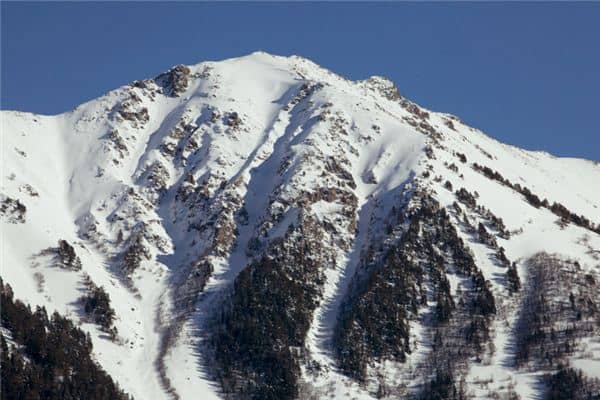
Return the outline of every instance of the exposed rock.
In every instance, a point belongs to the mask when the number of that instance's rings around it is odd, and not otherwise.
[[[166,72],[159,75],[154,79],[157,85],[158,85],[164,89],[165,94],[175,97],[179,97],[182,93],[186,91],[188,87],[190,78],[190,68],[184,65],[177,65]]]
[[[231,113],[226,113],[224,117],[224,124],[231,127],[231,128],[236,129],[241,125],[242,121],[237,112],[229,112]]]
[[[103,138],[107,139],[111,144],[112,148],[118,152],[120,158],[122,159],[129,154],[129,150],[124,140],[120,134],[119,134],[118,130],[115,129],[108,132]]]
[[[148,110],[145,106],[138,110],[132,110],[125,106],[124,108],[118,111],[119,115],[124,119],[128,121],[146,123],[149,119],[149,115]]]
[[[29,184],[25,184],[20,187],[19,186],[19,191],[22,191],[28,194],[29,196],[34,197],[39,197],[39,193],[30,185]]]
[[[26,214],[27,208],[20,200],[9,197],[8,196],[0,195],[0,216],[8,222],[12,224],[25,223],[26,221]]]
[[[373,90],[378,91],[381,95],[389,100],[394,101],[399,101],[403,99],[403,98],[400,94],[398,89],[392,81],[384,77],[377,76],[373,76],[366,80],[367,85]]]

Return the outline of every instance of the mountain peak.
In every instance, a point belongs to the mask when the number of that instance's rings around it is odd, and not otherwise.
[[[300,57],[255,52],[235,59],[176,66],[153,78],[133,82],[57,117],[2,111],[4,176],[0,195],[3,259],[2,279],[11,285],[15,298],[67,315],[92,337],[94,358],[125,391],[140,399],[239,398],[373,398],[405,396],[431,398],[446,390],[475,396],[544,396],[548,373],[556,379],[573,371],[556,370],[560,360],[593,376],[599,375],[598,310],[600,227],[600,166],[583,160],[558,158],[502,144],[449,115],[430,111],[402,96],[391,80],[377,76],[355,83]],[[579,386],[594,389],[594,383],[576,372]]]

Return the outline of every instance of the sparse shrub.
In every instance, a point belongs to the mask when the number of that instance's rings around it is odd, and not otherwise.
[[[515,263],[512,263],[508,269],[506,273],[506,276],[508,284],[509,292],[514,293],[520,290],[521,286],[521,284],[516,265]]]
[[[103,287],[99,287],[92,283],[90,283],[88,293],[80,298],[83,305],[84,311],[88,317],[89,317],[97,324],[107,331],[110,330],[115,318],[115,311],[110,305],[110,298]]]
[[[59,264],[62,268],[68,269],[76,271],[80,270],[82,267],[81,261],[75,252],[74,248],[65,240],[59,240],[58,245],[57,252]]]

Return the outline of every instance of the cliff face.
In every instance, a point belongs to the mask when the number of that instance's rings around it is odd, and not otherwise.
[[[48,116],[2,111],[2,278],[12,286],[16,298],[68,315],[91,335],[95,359],[134,398],[392,398],[463,398],[493,394],[526,398],[542,395],[556,383],[543,377],[567,361],[591,377],[600,376],[599,311],[600,253],[600,166],[590,161],[558,158],[501,144],[450,115],[429,111],[404,98],[390,81],[377,77],[354,83],[299,57],[282,58],[258,52],[242,58],[175,67],[153,79],[136,81],[62,115]],[[103,309],[112,310],[110,324],[97,324],[79,299],[102,291]]]

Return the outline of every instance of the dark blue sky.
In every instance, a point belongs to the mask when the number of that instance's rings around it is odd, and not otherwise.
[[[545,150],[557,155],[600,159],[600,3],[427,3],[320,3],[277,4],[273,3],[2,3],[2,90],[1,107],[47,114],[60,113],[132,80],[153,76],[173,65],[234,57],[258,50],[284,55],[299,54],[352,79],[363,79],[374,74],[387,76],[396,82],[402,94],[430,109],[451,113],[502,141],[535,150]]]

